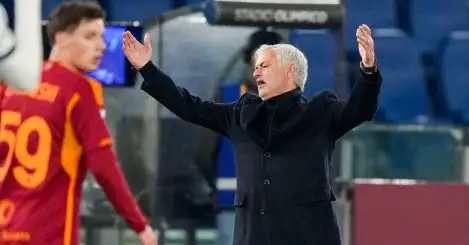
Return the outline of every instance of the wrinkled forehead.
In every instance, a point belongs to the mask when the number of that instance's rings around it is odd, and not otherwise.
[[[277,57],[273,49],[267,49],[265,50],[260,50],[257,52],[256,53],[254,61],[254,66],[259,66],[263,64],[269,64],[276,63],[277,61]]]

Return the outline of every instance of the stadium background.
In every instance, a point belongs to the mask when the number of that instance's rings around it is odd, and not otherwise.
[[[106,84],[107,121],[114,138],[119,160],[142,207],[160,232],[161,244],[229,245],[233,223],[232,200],[235,188],[233,159],[228,141],[209,131],[183,122],[133,86],[138,86],[142,78],[132,79],[135,74],[123,60],[120,50],[120,27],[131,29],[135,33],[150,32],[154,49],[153,61],[174,78],[175,82],[203,98],[221,101],[233,101],[250,86],[250,69],[246,57],[256,44],[268,42],[290,42],[305,52],[311,68],[305,95],[310,96],[319,90],[334,88],[346,99],[358,67],[358,56],[354,34],[358,24],[365,23],[373,29],[377,57],[384,80],[378,112],[374,121],[351,132],[338,142],[333,172],[336,177],[333,185],[338,198],[336,205],[345,245],[458,245],[469,244],[467,233],[469,225],[469,189],[465,184],[469,179],[466,126],[469,121],[469,8],[467,0],[344,0],[346,13],[342,39],[340,31],[214,26],[207,23],[205,15],[197,11],[202,1],[194,0],[118,0],[100,0],[100,4],[108,11],[109,27],[106,38],[109,50],[100,71],[93,74]],[[138,244],[134,236],[115,214],[91,177],[84,187],[84,199],[82,207],[83,245]],[[43,0],[43,17],[47,16],[61,0]]]

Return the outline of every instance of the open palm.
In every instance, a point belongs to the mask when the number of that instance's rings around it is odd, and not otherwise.
[[[361,57],[362,62],[366,67],[370,67],[374,65],[375,61],[374,42],[371,35],[371,29],[366,25],[360,25],[357,29],[356,34],[358,45],[359,53]]]
[[[150,36],[148,33],[145,34],[144,39],[144,44],[140,43],[129,31],[126,31],[123,36],[123,51],[125,55],[131,64],[137,69],[141,68],[150,61],[151,57],[152,50]]]

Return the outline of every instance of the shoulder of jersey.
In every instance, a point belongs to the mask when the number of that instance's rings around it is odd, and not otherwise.
[[[76,92],[81,93],[92,93],[94,98],[96,102],[99,107],[103,107],[104,105],[103,89],[101,83],[86,75],[81,73],[70,70],[58,64],[51,62],[45,62],[43,69],[43,80],[46,82],[50,82],[59,84],[64,87],[71,89],[72,94]]]
[[[97,104],[99,107],[103,107],[104,105],[104,101],[103,88],[101,83],[90,77],[85,77],[86,80],[92,91]]]

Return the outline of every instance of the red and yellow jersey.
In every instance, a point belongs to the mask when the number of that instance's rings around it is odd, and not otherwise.
[[[81,74],[72,71],[56,63],[46,62],[43,69],[42,80],[37,90],[32,93],[19,93],[7,87],[3,92],[0,107],[0,244],[69,245],[79,244],[79,208],[81,197],[82,184],[87,170],[90,169],[117,210],[138,233],[146,227],[146,221],[134,201],[116,161],[111,147],[112,141],[100,112],[103,108],[104,103],[101,84]]]

